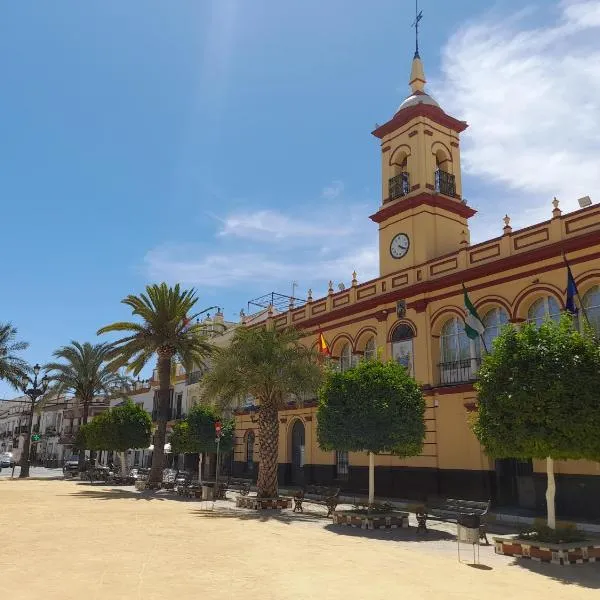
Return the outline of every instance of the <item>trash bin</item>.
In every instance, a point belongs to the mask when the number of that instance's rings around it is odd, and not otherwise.
[[[472,513],[462,513],[458,515],[457,522],[457,536],[459,542],[474,544],[478,544],[479,542],[480,525],[481,519],[479,515]]]
[[[214,487],[211,485],[202,485],[202,499],[206,501],[209,500],[213,500],[214,492]]]

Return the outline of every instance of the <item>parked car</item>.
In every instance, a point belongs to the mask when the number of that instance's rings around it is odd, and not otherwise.
[[[76,477],[79,473],[79,461],[76,459],[70,459],[65,462],[63,466],[63,474],[65,478],[71,478]]]
[[[5,452],[1,454],[0,455],[0,468],[12,468],[15,464],[14,456],[12,452]]]

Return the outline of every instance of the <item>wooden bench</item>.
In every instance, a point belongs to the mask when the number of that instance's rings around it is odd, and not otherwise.
[[[294,505],[293,512],[303,512],[303,503],[306,499],[316,504],[321,504],[326,506],[328,510],[327,517],[331,516],[339,502],[340,488],[336,488],[316,485],[308,485],[298,491],[293,495]],[[306,496],[310,496],[309,500]]]
[[[480,529],[480,538],[485,540],[486,545],[489,545],[485,530],[485,524],[483,520],[489,510],[491,502],[475,501],[450,498],[429,498],[424,506],[416,512],[417,523],[418,521],[417,533],[427,533],[427,519],[445,522],[456,522],[460,514],[474,514],[481,518]]]

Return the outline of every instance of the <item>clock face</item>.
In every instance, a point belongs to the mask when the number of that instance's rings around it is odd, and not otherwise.
[[[393,258],[399,259],[403,257],[407,254],[410,244],[408,236],[404,233],[400,233],[395,236],[392,240],[390,247],[390,253]]]

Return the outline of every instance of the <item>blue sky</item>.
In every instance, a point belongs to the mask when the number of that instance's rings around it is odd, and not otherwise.
[[[376,226],[367,218],[379,205],[379,149],[369,131],[389,118],[408,91],[407,82],[413,47],[413,0],[328,1],[233,0],[58,2],[4,2],[0,8],[0,200],[2,209],[0,321],[12,321],[31,346],[25,358],[44,363],[54,348],[72,340],[94,340],[97,327],[128,316],[119,299],[151,282],[166,279],[197,287],[201,306],[222,305],[228,318],[235,318],[250,298],[272,290],[289,293],[292,280],[298,280],[298,295],[325,290],[327,280],[348,282],[355,267],[360,281],[377,275]],[[463,138],[464,195],[479,212],[471,227],[474,242],[499,234],[506,211],[518,227],[549,217],[554,194],[565,210],[575,209],[577,196],[594,195],[600,175],[600,42],[600,1],[498,0],[495,4],[461,0],[450,3],[424,0],[421,49],[431,92],[446,111],[471,123]],[[0,382],[0,397],[13,394]]]

